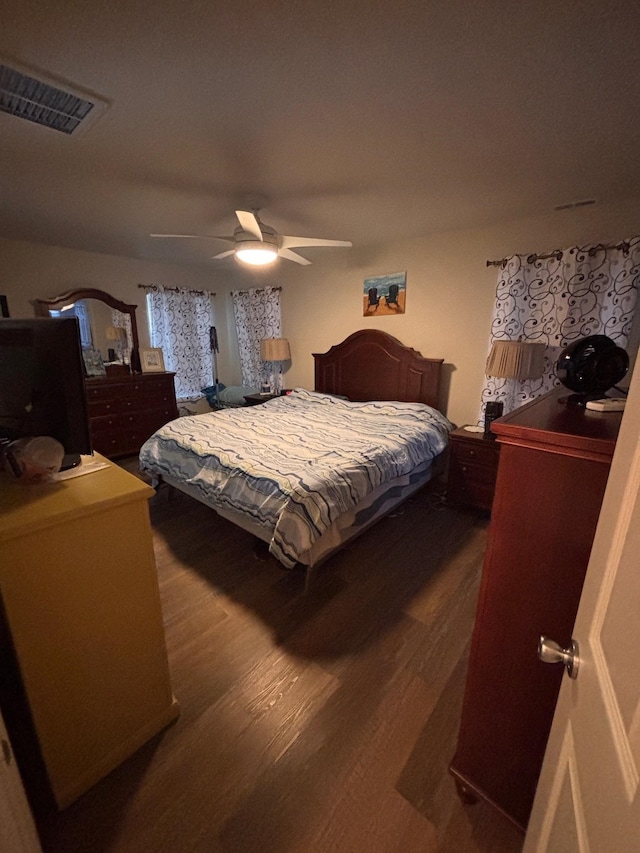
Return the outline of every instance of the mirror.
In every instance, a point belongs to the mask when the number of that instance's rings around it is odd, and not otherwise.
[[[107,373],[119,371],[136,372],[140,371],[138,351],[139,344],[136,320],[136,306],[125,303],[103,291],[95,289],[80,289],[69,291],[54,298],[34,300],[33,305],[36,316],[76,316],[79,321],[83,350],[93,350],[99,352],[103,361],[107,367]]]

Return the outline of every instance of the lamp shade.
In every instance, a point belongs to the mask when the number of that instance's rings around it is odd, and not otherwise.
[[[269,338],[261,340],[260,346],[260,355],[262,360],[273,362],[286,361],[291,358],[290,348],[288,339],[282,338]]]
[[[546,345],[542,343],[535,343],[524,341],[513,341],[499,340],[493,342],[486,366],[485,372],[487,376],[524,380],[540,378],[544,371],[544,356]]]
[[[110,326],[106,328],[106,336],[107,340],[116,341],[126,340],[126,330],[122,327]]]

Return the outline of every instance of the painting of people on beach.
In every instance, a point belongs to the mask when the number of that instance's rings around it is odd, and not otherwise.
[[[376,316],[400,314],[405,314],[406,288],[406,271],[364,279],[363,300],[363,316]]]

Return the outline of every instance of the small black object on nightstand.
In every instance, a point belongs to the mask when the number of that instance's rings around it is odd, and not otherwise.
[[[495,435],[490,431],[490,426],[493,421],[502,416],[503,412],[503,401],[490,401],[486,403],[484,417],[484,438],[494,439]]]

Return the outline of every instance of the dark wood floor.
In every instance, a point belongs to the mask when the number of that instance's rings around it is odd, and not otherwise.
[[[182,494],[170,502],[162,491],[150,503],[173,689],[182,709],[179,720],[64,812],[39,819],[45,853],[330,853],[518,853],[524,841],[518,831],[484,804],[464,806],[446,769],[453,754],[487,523],[473,515],[444,508],[424,489],[395,515],[384,520],[324,566],[310,595],[304,597],[302,573],[284,571],[275,561],[257,559],[251,537]]]

